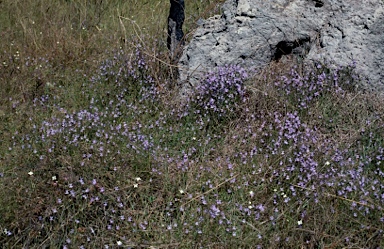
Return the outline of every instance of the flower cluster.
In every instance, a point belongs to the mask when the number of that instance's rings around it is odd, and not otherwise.
[[[119,94],[122,96],[126,95],[135,98],[139,101],[150,100],[157,97],[158,93],[153,77],[148,73],[149,69],[148,63],[139,46],[134,52],[130,53],[122,49],[113,52],[113,57],[105,59],[101,64],[99,68],[99,72],[90,80],[95,84],[106,84],[106,90],[109,92],[114,90],[125,90]]]
[[[235,115],[239,108],[239,104],[245,101],[246,97],[246,90],[243,82],[248,78],[247,72],[242,68],[238,66],[225,66],[223,67],[219,67],[214,71],[209,73],[196,88],[196,93],[191,100],[191,106],[195,107],[195,112],[204,117],[218,121],[229,119]]]
[[[312,103],[313,103],[319,98],[326,94],[333,93],[344,94],[346,89],[353,90],[353,82],[356,76],[350,72],[354,68],[348,68],[340,67],[333,70],[329,70],[324,66],[319,63],[316,67],[303,73],[299,73],[296,66],[291,68],[289,75],[283,76],[275,82],[275,86],[280,89],[281,89],[284,95],[288,96],[296,108],[301,109],[308,109]]]

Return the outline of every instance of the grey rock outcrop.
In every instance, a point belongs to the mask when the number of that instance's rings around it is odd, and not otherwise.
[[[299,56],[306,62],[316,61],[331,62],[341,66],[350,65],[355,60],[357,72],[369,79],[369,87],[384,91],[384,0],[276,0],[272,1],[258,0],[227,0],[222,7],[222,15],[217,15],[205,20],[195,33],[191,41],[185,48],[179,63],[180,80],[182,85],[182,93],[188,93],[197,83],[203,74],[217,66],[223,66],[229,64],[236,64],[248,69],[261,69],[273,61],[279,61],[282,57],[295,55]]]

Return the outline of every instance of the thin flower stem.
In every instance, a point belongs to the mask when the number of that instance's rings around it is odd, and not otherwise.
[[[224,184],[233,179],[237,177],[239,175],[237,174],[232,177],[227,179],[211,189],[193,198],[187,202],[181,205],[181,207],[182,207],[199,198],[211,192],[216,189],[217,189]]]

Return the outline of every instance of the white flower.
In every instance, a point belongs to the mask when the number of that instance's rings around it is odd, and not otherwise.
[[[180,194],[184,194],[186,192],[182,189],[179,190]]]
[[[325,163],[326,166],[329,166],[330,164],[329,160],[328,162],[327,160]]]
[[[252,198],[254,196],[254,192],[252,191],[249,192],[249,193]]]
[[[46,82],[46,86],[49,88],[54,88],[55,86],[50,82]]]
[[[134,184],[133,185],[134,188],[138,188],[138,184],[136,183]]]
[[[297,223],[299,226],[303,224],[303,221],[301,220],[300,219]]]
[[[29,173],[28,171],[28,175],[32,176],[34,174],[31,170]]]
[[[117,241],[117,245],[120,246],[122,246],[123,243],[121,241]]]
[[[135,180],[138,182],[142,180],[140,177],[136,177]]]

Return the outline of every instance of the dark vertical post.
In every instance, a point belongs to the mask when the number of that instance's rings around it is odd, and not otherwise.
[[[170,0],[170,5],[171,3],[170,10],[168,20],[168,31],[167,46],[170,51],[172,61],[177,61],[181,51],[181,48],[184,44],[184,34],[182,28],[185,17],[184,11],[185,9],[184,0]]]

